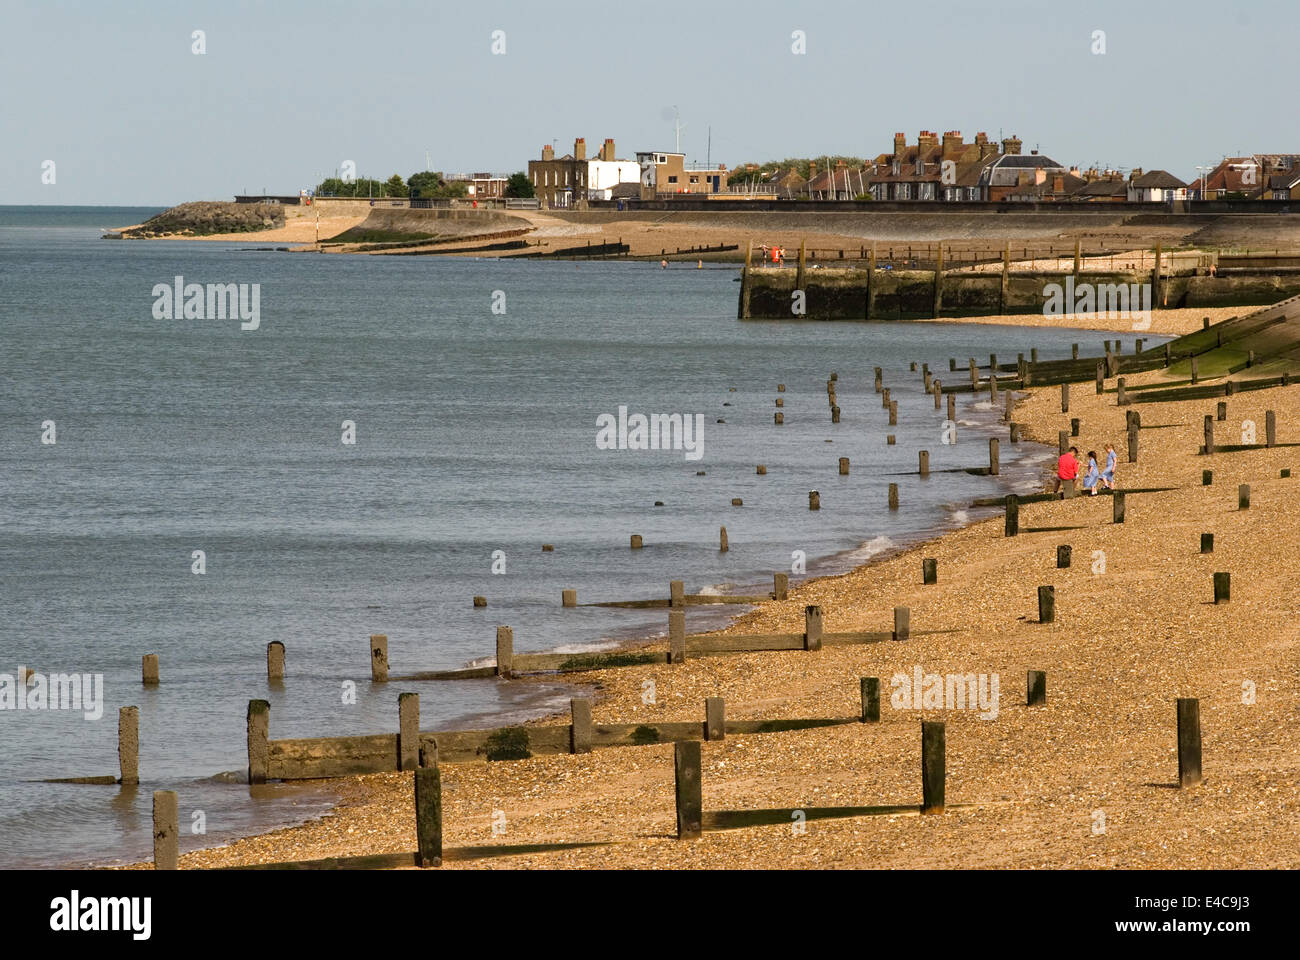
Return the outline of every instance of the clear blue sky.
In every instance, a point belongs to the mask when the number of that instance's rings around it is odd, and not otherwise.
[[[584,135],[592,153],[606,136],[615,138],[620,156],[673,146],[673,106],[680,110],[688,159],[704,160],[709,127],[715,164],[832,153],[872,156],[889,150],[894,131],[1006,132],[1066,164],[1165,168],[1184,179],[1228,153],[1300,151],[1294,112],[1300,8],[1294,0],[1243,5],[1203,2],[935,2],[926,4],[733,2],[649,4],[552,0],[381,2],[136,2],[0,0],[0,204],[171,204],[190,199],[228,199],[237,192],[297,192],[352,159],[361,176],[407,175],[424,168],[458,172],[519,170],[553,139],[561,155]],[[793,30],[806,32],[806,55],[791,53]],[[192,31],[205,30],[206,54],[192,54]],[[1105,30],[1106,54],[1091,53],[1093,30]],[[506,54],[491,53],[494,30],[505,31]],[[45,160],[55,160],[55,184],[40,181]]]

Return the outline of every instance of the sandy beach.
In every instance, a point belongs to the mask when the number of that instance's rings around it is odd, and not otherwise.
[[[706,696],[724,697],[729,719],[858,715],[860,677],[881,677],[881,721],[704,742],[704,810],[920,803],[920,720],[947,723],[947,799],[944,816],[872,816],[809,822],[801,835],[790,824],[709,832],[693,843],[675,840],[672,745],[650,745],[507,762],[443,764],[444,843],[449,846],[605,841],[584,849],[448,863],[445,868],[1158,868],[1300,867],[1300,735],[1294,722],[1300,659],[1293,613],[1300,591],[1290,569],[1300,541],[1292,516],[1297,478],[1279,479],[1281,468],[1300,468],[1295,448],[1198,455],[1203,415],[1214,410],[1213,400],[1142,404],[1141,461],[1124,462],[1124,410],[1089,384],[1075,384],[1068,416],[1059,412],[1060,387],[1031,390],[1016,409],[1030,439],[1052,443],[1073,416],[1083,422],[1078,447],[1100,451],[1108,440],[1120,450],[1119,488],[1174,487],[1169,492],[1130,494],[1125,523],[1112,523],[1112,499],[1099,496],[1021,506],[1021,535],[1006,539],[1000,516],[844,574],[813,580],[741,617],[723,633],[802,630],[804,605],[821,604],[827,630],[889,630],[894,605],[911,607],[910,641],[719,657],[574,675],[593,688],[595,723],[700,720]],[[410,772],[329,781],[343,798],[334,813],[311,823],[181,857],[183,869],[413,850],[416,845]],[[905,709],[890,704],[891,676],[924,672],[998,675],[1000,704],[995,720],[972,710]],[[1288,387],[1230,396],[1223,443],[1248,419],[1263,427],[1265,410],[1277,411],[1279,443],[1300,443],[1300,395]],[[1175,698],[1199,697],[1205,756],[1203,784],[1176,789]],[[1047,705],[1025,707],[1027,670],[1047,671]],[[1056,586],[1056,622],[1037,623],[1036,590],[1043,583]],[[1232,602],[1212,604],[1212,574],[1232,572]],[[938,584],[921,583],[921,558],[938,559]],[[1250,510],[1237,509],[1238,483],[1252,485]],[[1056,568],[1058,544],[1074,548],[1071,568]],[[1215,533],[1214,553],[1199,554],[1200,533]],[[645,680],[655,682],[655,703],[641,699]],[[1129,389],[1164,374],[1128,376]],[[1203,468],[1215,471],[1212,486],[1201,486]],[[843,380],[870,374],[840,370]]]

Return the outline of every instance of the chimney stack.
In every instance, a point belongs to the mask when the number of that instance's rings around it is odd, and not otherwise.
[[[942,157],[947,160],[960,152],[964,145],[962,134],[958,131],[949,131],[944,133],[942,143]]]
[[[904,153],[906,149],[906,139],[905,134],[901,132],[894,133],[893,144],[893,153],[896,158]]]
[[[990,156],[996,155],[997,151],[996,145],[990,143],[986,132],[977,132],[975,142],[979,148],[978,154],[981,161]]]
[[[608,161],[612,161],[616,159],[615,150],[615,144],[613,138],[606,138],[602,148],[601,159]]]
[[[552,145],[548,144],[544,144],[542,151],[542,155],[541,159],[544,161],[550,161],[554,159],[554,150]]]
[[[1065,189],[1064,184],[1064,177],[1058,175],[1053,178],[1053,194],[1063,194]]]
[[[574,144],[573,156],[575,160],[582,161],[586,161],[586,151],[585,138],[576,138]]]
[[[1018,155],[1021,153],[1022,141],[1014,136],[1002,139],[1002,151],[1004,155]]]
[[[923,151],[934,148],[938,146],[938,135],[931,131],[921,131],[918,136],[918,150]]]

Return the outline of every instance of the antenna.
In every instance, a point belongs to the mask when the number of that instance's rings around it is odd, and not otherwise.
[[[708,134],[706,156],[706,166],[711,168],[711,125],[708,126]]]
[[[678,111],[678,107],[674,104],[674,125],[676,146],[675,147],[675,152],[680,153],[680,140],[681,132],[688,126],[680,123]]]

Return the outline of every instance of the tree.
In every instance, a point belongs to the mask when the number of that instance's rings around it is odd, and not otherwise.
[[[411,175],[406,182],[412,197],[429,198],[436,196],[436,191],[444,185],[442,172],[421,171]]]
[[[521,171],[513,174],[508,178],[504,195],[510,198],[535,198],[535,191],[532,183],[525,172]]]
[[[404,197],[408,196],[408,189],[406,183],[400,175],[396,173],[384,183],[384,189],[387,196],[394,197]]]

